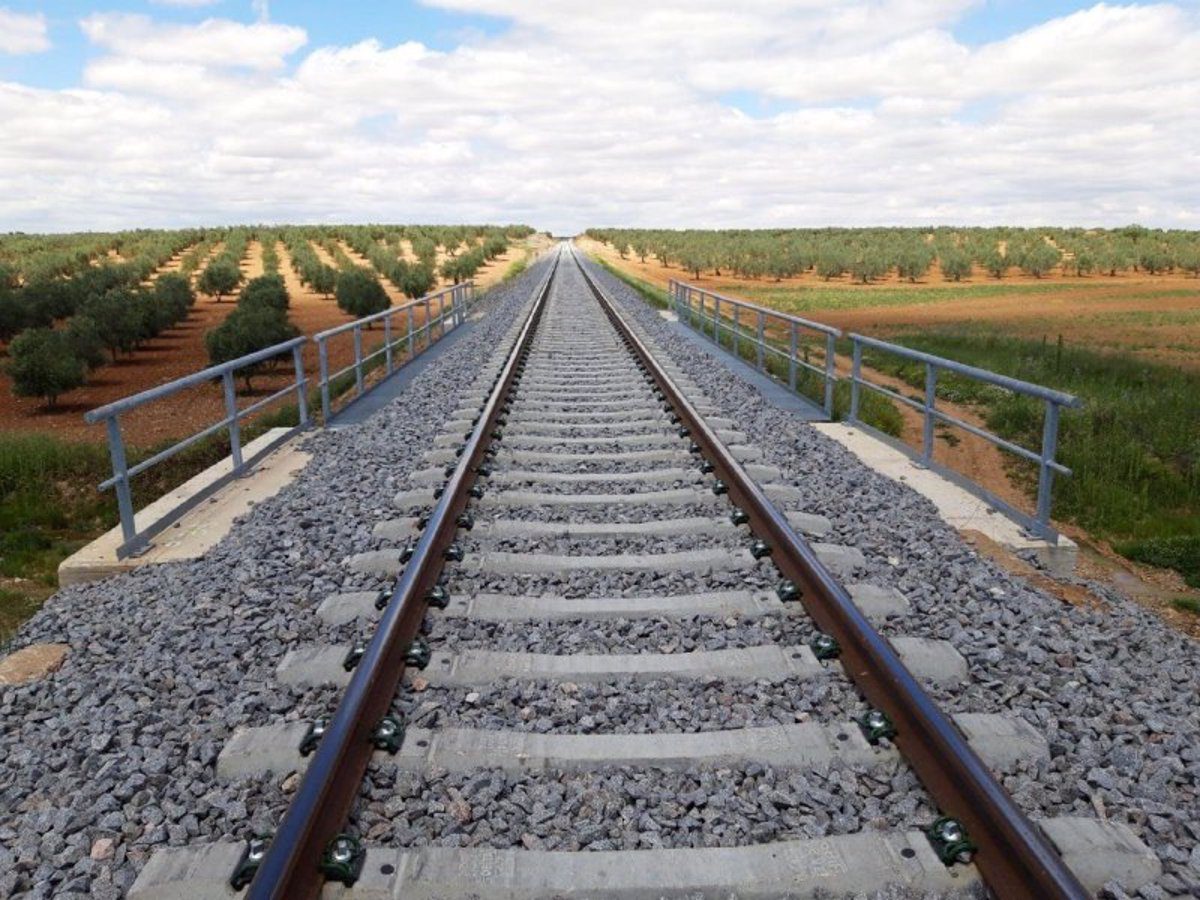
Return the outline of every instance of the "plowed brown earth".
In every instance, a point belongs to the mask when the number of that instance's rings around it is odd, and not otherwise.
[[[46,432],[70,440],[104,441],[103,427],[85,425],[82,413],[126,396],[188,375],[209,365],[203,335],[222,321],[236,306],[235,298],[226,298],[220,303],[201,293],[188,319],[130,354],[95,371],[84,386],[62,396],[56,409],[45,411],[39,398],[14,398],[9,377],[0,373],[0,429]],[[130,446],[148,447],[193,433],[223,417],[224,406],[220,387],[210,383],[156,402],[121,418],[123,431]],[[332,301],[303,290],[293,274],[284,247],[277,247],[291,297],[290,320],[307,335],[349,320]],[[291,361],[283,371],[254,378],[252,394],[239,397],[242,407],[284,386],[290,379]],[[262,247],[254,242],[240,268],[250,278],[262,273]],[[315,384],[316,354],[306,349],[305,369]],[[338,349],[334,351],[333,365],[345,365],[353,349]]]
[[[966,282],[946,283],[936,271],[914,285],[893,275],[868,285],[854,285],[847,276],[827,282],[811,273],[777,282],[769,279],[741,279],[702,271],[699,280],[676,265],[664,267],[651,255],[644,264],[632,255],[623,261],[612,247],[581,237],[581,248],[664,290],[672,278],[737,297],[753,292],[755,302],[771,307],[771,294],[804,289],[806,308],[800,315],[847,330],[883,337],[908,331],[957,325],[983,326],[1006,335],[1055,341],[1060,333],[1067,343],[1104,350],[1128,352],[1158,362],[1200,369],[1200,279],[1183,274],[1149,276],[1143,273],[1077,277],[1058,274],[1040,279],[1013,273],[998,281],[977,270]],[[872,290],[914,291],[913,304],[869,305]],[[820,302],[821,290],[837,289],[838,302],[822,309]],[[844,300],[847,291],[861,292],[865,304],[859,308]],[[983,297],[968,290],[981,284],[1000,289]],[[928,298],[933,288],[938,297]]]

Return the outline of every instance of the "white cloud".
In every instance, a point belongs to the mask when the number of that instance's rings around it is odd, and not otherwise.
[[[264,23],[247,25],[227,20],[209,19],[197,25],[162,25],[145,16],[119,13],[100,13],[81,20],[80,25],[89,40],[117,56],[167,64],[195,64],[219,67],[245,67],[257,69],[276,69],[284,66],[286,58],[307,43],[307,34],[302,28]]]
[[[151,3],[155,5],[186,8],[194,8],[214,5],[221,0],[150,0]]]
[[[448,52],[411,41],[388,47],[376,40],[299,52],[307,37],[298,27],[213,19],[193,26],[167,25],[142,16],[95,14],[82,23],[89,40],[105,53],[88,63],[83,90],[54,91],[0,84],[0,117],[10,124],[0,165],[0,220],[29,229],[242,221],[525,221],[560,231],[606,223],[721,226],[956,222],[1196,225],[1200,196],[1200,122],[1185,113],[1200,106],[1200,22],[1178,6],[1096,6],[979,47],[957,40],[952,25],[976,0],[862,0],[840,3],[748,0],[732,8],[725,0],[610,0],[571,10],[539,0],[436,0],[441,7],[506,17],[512,26],[495,38],[473,37]],[[732,91],[755,97],[744,112],[726,99]]]
[[[51,44],[48,37],[46,17],[42,14],[22,14],[0,6],[0,53],[19,55],[42,52],[50,48]]]

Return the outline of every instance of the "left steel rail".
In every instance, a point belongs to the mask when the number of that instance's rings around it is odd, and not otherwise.
[[[407,654],[420,629],[427,608],[429,592],[434,588],[466,505],[507,396],[529,348],[552,285],[560,256],[535,291],[533,305],[464,445],[459,461],[445,486],[382,615],[379,624],[339,704],[275,836],[250,885],[246,900],[308,900],[319,896],[325,880],[319,866],[323,853],[345,826],[359,793],[374,749],[373,738],[377,726],[388,713],[404,674]]]

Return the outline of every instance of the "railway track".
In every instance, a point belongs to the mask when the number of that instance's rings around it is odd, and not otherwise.
[[[966,679],[968,667],[949,643],[912,637],[883,638],[871,623],[906,614],[903,596],[855,578],[858,550],[821,542],[829,522],[797,506],[798,494],[696,386],[635,329],[565,247],[509,335],[394,504],[396,515],[374,526],[383,547],[349,561],[360,572],[396,577],[394,591],[334,594],[318,612],[343,640],[295,648],[279,663],[277,678],[294,686],[338,685],[342,697],[329,718],[240,729],[220,752],[218,776],[229,779],[303,771],[292,804],[272,837],[157,852],[130,893],[138,897],[220,897],[247,886],[250,898],[311,898],[339,880],[351,897],[771,897],[868,892],[892,885],[919,895],[989,890],[1000,897],[1085,897],[1141,850],[1121,826],[1078,818],[1030,822],[992,774],[1035,763],[1049,752],[1041,735],[1015,715],[942,713],[924,688]],[[440,806],[458,826],[432,841],[406,826],[409,803]],[[604,787],[611,780],[637,783],[633,808],[607,802]]]

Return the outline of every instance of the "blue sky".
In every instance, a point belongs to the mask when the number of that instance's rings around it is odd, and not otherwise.
[[[1200,132],[1193,118],[1173,112],[1200,106],[1200,0],[1153,4],[994,0],[840,0],[821,7],[785,0],[604,0],[437,0],[376,3],[309,0],[113,0],[105,3],[0,1],[0,108],[10,135],[0,162],[0,229],[104,227],[252,220],[525,220],[563,232],[592,224],[703,225],[997,223],[1117,224],[1129,221],[1200,228]]]
[[[495,34],[506,25],[497,17],[449,12],[406,0],[382,2],[331,3],[326,0],[285,0],[271,4],[268,9],[275,19],[306,28],[312,45],[349,44],[372,38],[389,45],[414,39],[436,49],[451,49],[466,37]],[[223,0],[203,6],[183,7],[145,1],[95,4],[81,10],[84,4],[70,0],[51,0],[47,2],[0,2],[0,6],[19,12],[42,13],[47,17],[52,48],[48,52],[22,57],[0,56],[0,78],[51,88],[64,88],[79,84],[86,62],[97,55],[90,47],[78,25],[81,16],[94,11],[119,11],[145,14],[165,22],[196,23],[215,16],[251,23],[260,17],[247,0]]]
[[[408,0],[387,0],[383,2],[329,2],[325,0],[278,0],[267,7],[275,20],[302,27],[308,32],[310,46],[351,44],[373,38],[386,45],[415,40],[435,49],[450,50],[467,38],[496,35],[511,25],[505,18],[443,10]],[[215,16],[251,23],[260,15],[247,0],[221,0],[205,5],[177,6],[148,2],[110,2],[87,7],[74,0],[50,0],[46,2],[9,2],[1,4],[14,11],[45,14],[53,47],[45,53],[22,57],[0,57],[0,78],[48,88],[67,88],[79,83],[87,61],[97,55],[89,46],[77,23],[86,12],[115,10],[145,14],[165,22],[196,23]],[[1050,0],[1034,3],[1011,0],[990,0],[969,10],[954,21],[950,31],[965,43],[976,44],[1002,39],[1048,19],[1089,7],[1090,3]],[[755,116],[781,111],[793,107],[748,91],[731,91],[722,96],[727,103]]]

